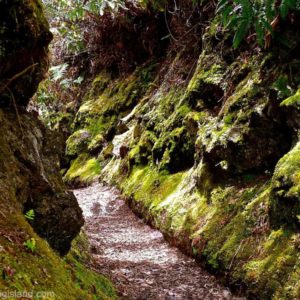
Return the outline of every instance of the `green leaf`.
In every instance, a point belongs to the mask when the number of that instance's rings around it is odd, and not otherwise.
[[[33,253],[34,252],[36,251],[36,240],[33,238],[32,238],[28,239],[28,240],[24,242],[24,246]]]
[[[33,221],[35,218],[35,213],[33,209],[29,210],[25,215],[25,218],[31,221]]]
[[[281,17],[284,19],[287,17],[290,7],[290,3],[289,2],[291,1],[287,0],[282,0],[280,6],[279,10],[280,12]]]
[[[238,28],[235,34],[233,42],[233,48],[236,49],[237,49],[243,40],[246,36],[248,32],[249,29],[247,20],[245,20],[240,23]]]
[[[257,20],[255,23],[255,28],[257,39],[258,44],[262,47],[264,44],[264,35],[265,37],[264,31],[264,27],[262,23],[261,24],[260,20]]]

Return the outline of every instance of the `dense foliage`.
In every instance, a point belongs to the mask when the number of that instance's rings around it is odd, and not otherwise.
[[[258,43],[261,46],[265,45],[266,49],[269,45],[268,37],[271,33],[272,36],[279,23],[280,19],[286,20],[289,14],[294,11],[299,11],[300,7],[300,0],[281,0],[283,1],[271,0],[264,1],[258,0],[254,0],[250,1],[246,0],[236,0],[230,1],[224,0],[220,0],[218,4],[217,13],[221,15],[223,24],[227,28],[235,32],[233,47],[237,48],[248,34],[250,30],[254,29]]]
[[[260,46],[268,47],[270,35],[273,35],[279,24],[280,20],[286,20],[290,17],[292,13],[299,11],[300,7],[300,0],[269,0],[265,1],[257,0],[234,0],[230,1],[224,0],[219,0],[216,9],[216,15],[220,15],[222,24],[225,28],[234,32],[233,48],[237,48],[252,30]],[[171,11],[170,6],[173,6],[172,11],[180,10],[180,5],[175,1],[157,0],[153,1],[145,0],[134,1],[116,0],[87,0],[83,1],[77,0],[44,0],[50,19],[58,21],[64,21],[65,23],[61,24],[59,30],[73,47],[73,50],[82,50],[83,45],[79,42],[81,41],[75,25],[89,15],[102,16],[108,11],[114,14],[121,9],[126,10],[129,4],[136,6],[140,5],[144,7],[150,6],[155,9]],[[208,1],[198,0],[190,0],[196,6]],[[77,48],[73,45],[72,41],[76,40]],[[73,33],[66,29],[66,26],[72,29]]]

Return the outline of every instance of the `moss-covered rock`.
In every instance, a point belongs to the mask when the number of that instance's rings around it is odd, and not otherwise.
[[[203,52],[200,57],[198,62],[197,69],[193,77],[189,83],[185,96],[189,104],[194,108],[200,109],[204,106],[213,109],[220,106],[220,102],[224,95],[225,87],[223,78],[225,73],[225,64],[223,60],[217,55],[212,53],[208,54],[205,52]]]
[[[291,145],[293,134],[291,129],[280,111],[278,102],[270,98],[264,86],[266,83],[260,76],[261,69],[267,63],[268,59],[263,59],[255,57],[256,64],[249,63],[249,67],[248,75],[243,79],[239,83],[232,91],[232,95],[226,100],[218,116],[212,115],[199,132],[198,147],[203,154],[207,163],[222,173],[241,174],[247,172],[257,172],[272,171],[275,165],[282,155],[288,151]]]
[[[101,169],[101,166],[99,162],[96,158],[92,157],[90,157],[88,153],[84,153],[79,155],[76,159],[71,162],[71,165],[64,177],[64,181],[70,185],[71,186],[78,186],[91,184],[94,181],[99,177]]]
[[[153,160],[159,167],[160,171],[161,170],[165,169],[172,173],[177,173],[175,172],[181,171],[190,167],[193,165],[194,161],[195,144],[193,138],[191,138],[183,126],[175,129],[171,132],[163,133],[159,138],[154,145],[152,150]]]
[[[272,180],[271,209],[270,213],[272,224],[278,227],[284,225],[300,228],[300,142],[295,147],[278,162]]]
[[[3,199],[15,199],[19,204],[19,210],[26,211],[33,209],[37,216],[32,224],[38,234],[47,239],[51,246],[63,254],[69,250],[72,239],[78,234],[83,223],[81,211],[73,194],[66,191],[59,172],[60,168],[59,161],[63,149],[59,141],[54,134],[44,127],[38,120],[24,112],[20,111],[18,115],[14,113],[0,110],[1,133],[1,147],[0,151],[1,171],[1,187],[5,196]]]
[[[274,299],[296,299],[300,297],[299,250],[299,128],[298,92],[300,81],[299,73],[294,67],[292,79],[288,65],[279,60],[276,52],[268,54],[257,51],[234,51],[228,46],[229,35],[219,32],[216,19],[210,27],[205,29],[202,36],[202,49],[196,64],[191,64],[187,73],[181,77],[183,68],[187,61],[184,52],[168,56],[162,64],[153,85],[142,84],[143,93],[137,95],[134,87],[141,87],[137,82],[144,66],[126,79],[119,78],[108,84],[104,82],[99,95],[83,104],[74,125],[76,130],[87,128],[96,120],[103,126],[98,132],[109,142],[101,152],[99,159],[101,165],[100,178],[121,188],[133,210],[154,226],[160,229],[169,240],[189,254],[205,262],[208,268],[217,273],[226,275],[229,283],[236,288],[247,287],[249,298]],[[117,127],[121,119],[122,128]]]
[[[76,242],[71,253],[65,260],[58,255],[66,255],[71,246],[72,241],[78,234],[83,224],[82,212],[73,193],[67,190],[60,174],[60,161],[64,152],[64,143],[60,136],[46,128],[33,113],[27,112],[23,107],[27,105],[48,67],[47,47],[52,37],[46,20],[43,14],[41,1],[37,0],[0,0],[1,15],[0,20],[0,104],[0,173],[0,209],[1,213],[0,224],[0,283],[1,297],[12,299],[19,298],[48,299],[117,299],[116,293],[110,282],[102,276],[89,270],[84,266],[85,262],[74,254],[83,251]]]
[[[72,134],[68,139],[66,143],[67,144],[66,149],[66,153],[68,156],[75,157],[80,154],[87,151],[88,147],[89,144],[91,140],[91,136],[90,132],[84,129],[81,129]]]
[[[6,233],[0,237],[0,270],[1,274],[0,287],[2,295],[14,292],[24,296],[26,291],[28,296],[33,299],[103,299],[116,299],[118,298],[115,290],[110,281],[104,277],[88,269],[85,265],[88,258],[88,245],[86,240],[82,234],[73,242],[72,249],[64,260],[51,249],[46,241],[42,239],[34,232],[22,213],[16,209],[13,213],[9,210],[17,203],[11,201],[9,205],[1,201],[1,212],[6,216],[1,218],[0,223],[1,231]],[[23,244],[30,239],[35,241],[34,251],[28,250]],[[16,297],[10,294],[9,299],[16,299]]]
[[[15,101],[19,105],[26,106],[36,90],[40,81],[43,79],[48,67],[48,52],[47,47],[52,38],[52,34],[50,33],[48,23],[42,11],[42,3],[38,0],[28,0],[24,1],[18,0],[4,0],[0,2],[0,9],[2,13],[0,20],[0,80],[1,84],[0,91],[0,104],[3,106],[13,105]]]
[[[150,131],[145,130],[142,134],[136,132],[139,130],[140,132],[140,126],[136,125],[133,132],[133,138],[139,139],[138,140],[138,144],[133,147],[129,153],[129,158],[131,166],[132,165],[146,164],[150,161],[152,160],[152,150],[154,146],[157,139],[154,133]],[[136,128],[138,127],[139,129]]]

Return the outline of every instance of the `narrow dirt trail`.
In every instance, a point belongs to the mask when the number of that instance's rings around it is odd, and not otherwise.
[[[83,210],[86,222],[85,229],[91,244],[91,250],[95,263],[95,268],[112,279],[119,291],[122,299],[166,300],[211,299],[243,299],[232,296],[228,289],[219,285],[214,277],[208,274],[191,258],[184,255],[176,248],[170,246],[164,239],[161,233],[144,224],[127,206],[116,189],[106,187],[100,184],[96,184],[90,187],[74,191],[80,205]]]

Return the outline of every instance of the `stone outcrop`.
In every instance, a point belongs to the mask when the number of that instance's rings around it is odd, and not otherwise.
[[[73,194],[67,191],[62,181],[59,163],[60,158],[64,151],[60,138],[54,133],[49,131],[36,117],[24,109],[42,79],[48,67],[48,52],[47,48],[52,36],[47,22],[43,14],[40,0],[0,0],[0,106],[0,176],[1,202],[5,207],[12,206],[23,213],[33,209],[36,216],[31,223],[36,232],[48,241],[51,246],[62,254],[66,254],[70,247],[72,239],[78,234],[83,223],[81,211]]]

